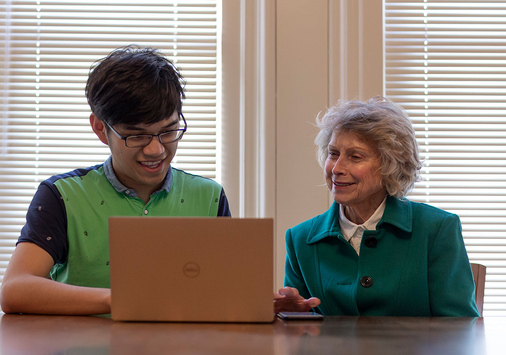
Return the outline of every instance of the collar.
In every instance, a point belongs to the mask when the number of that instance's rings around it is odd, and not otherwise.
[[[384,224],[389,224],[409,233],[413,232],[413,215],[412,206],[410,201],[404,198],[401,199],[390,196],[388,196],[386,202],[385,211],[380,221],[377,226],[378,227]]]
[[[384,224],[389,224],[408,233],[412,232],[413,216],[412,211],[412,207],[409,200],[405,199],[399,199],[388,195],[385,202],[385,209],[383,215],[377,225],[378,229]],[[306,241],[309,244],[315,243],[327,237],[337,237],[344,238],[339,225],[339,213],[340,207],[335,201],[326,212],[316,217],[315,217],[313,225]]]
[[[117,192],[123,194],[127,195],[131,197],[139,197],[134,189],[130,189],[121,183],[115,174],[113,169],[112,162],[112,154],[103,164],[105,175],[107,179]],[[169,192],[172,180],[172,166],[170,166],[164,183],[160,189],[153,193],[153,195],[163,191]]]

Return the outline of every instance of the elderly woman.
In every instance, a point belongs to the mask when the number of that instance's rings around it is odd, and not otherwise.
[[[376,97],[366,102],[354,101],[342,102],[329,110],[318,123],[320,131],[316,138],[319,162],[324,169],[327,185],[335,201],[328,211],[286,231],[287,256],[285,270],[285,287],[275,295],[275,311],[305,311],[312,307],[318,312],[327,315],[410,316],[479,316],[474,297],[474,282],[461,231],[459,216],[428,205],[409,201],[405,197],[418,179],[421,166],[415,134],[408,116],[402,109],[383,97]]]

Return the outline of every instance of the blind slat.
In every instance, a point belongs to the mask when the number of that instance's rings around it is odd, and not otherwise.
[[[457,1],[423,0],[397,1],[385,0],[385,67],[386,95],[406,109],[412,120],[421,149],[421,155],[425,162],[422,171],[422,181],[416,184],[410,198],[416,201],[426,202],[460,215],[466,244],[470,260],[487,266],[484,315],[506,315],[506,188],[506,3],[502,1]]]
[[[217,179],[218,141],[217,117],[219,78],[218,54],[219,24],[219,7],[216,0],[187,0],[174,3],[163,0],[123,1],[92,0],[80,1],[56,1],[46,0],[42,2],[14,0],[0,3],[0,118],[0,281],[24,221],[28,205],[39,183],[52,175],[101,163],[109,156],[108,147],[100,142],[91,129],[89,122],[90,110],[85,97],[84,90],[90,66],[97,60],[106,56],[114,49],[132,44],[157,48],[178,66],[186,80],[186,97],[183,108],[189,129],[179,145],[172,165],[189,172]]]

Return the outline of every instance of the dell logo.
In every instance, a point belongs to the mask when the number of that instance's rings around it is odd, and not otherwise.
[[[200,272],[200,268],[199,265],[193,262],[189,262],[184,265],[183,270],[184,275],[190,278],[194,278],[198,276]]]

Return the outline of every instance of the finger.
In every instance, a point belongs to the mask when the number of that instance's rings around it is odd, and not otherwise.
[[[311,307],[309,308],[314,308],[320,305],[321,304],[321,300],[315,297],[312,297],[308,299],[307,298],[306,303]]]
[[[279,293],[279,294],[292,298],[296,298],[300,297],[297,289],[292,287],[284,287],[278,291]]]
[[[284,295],[282,295],[278,292],[273,292],[273,298],[274,300],[281,299],[287,297]]]

